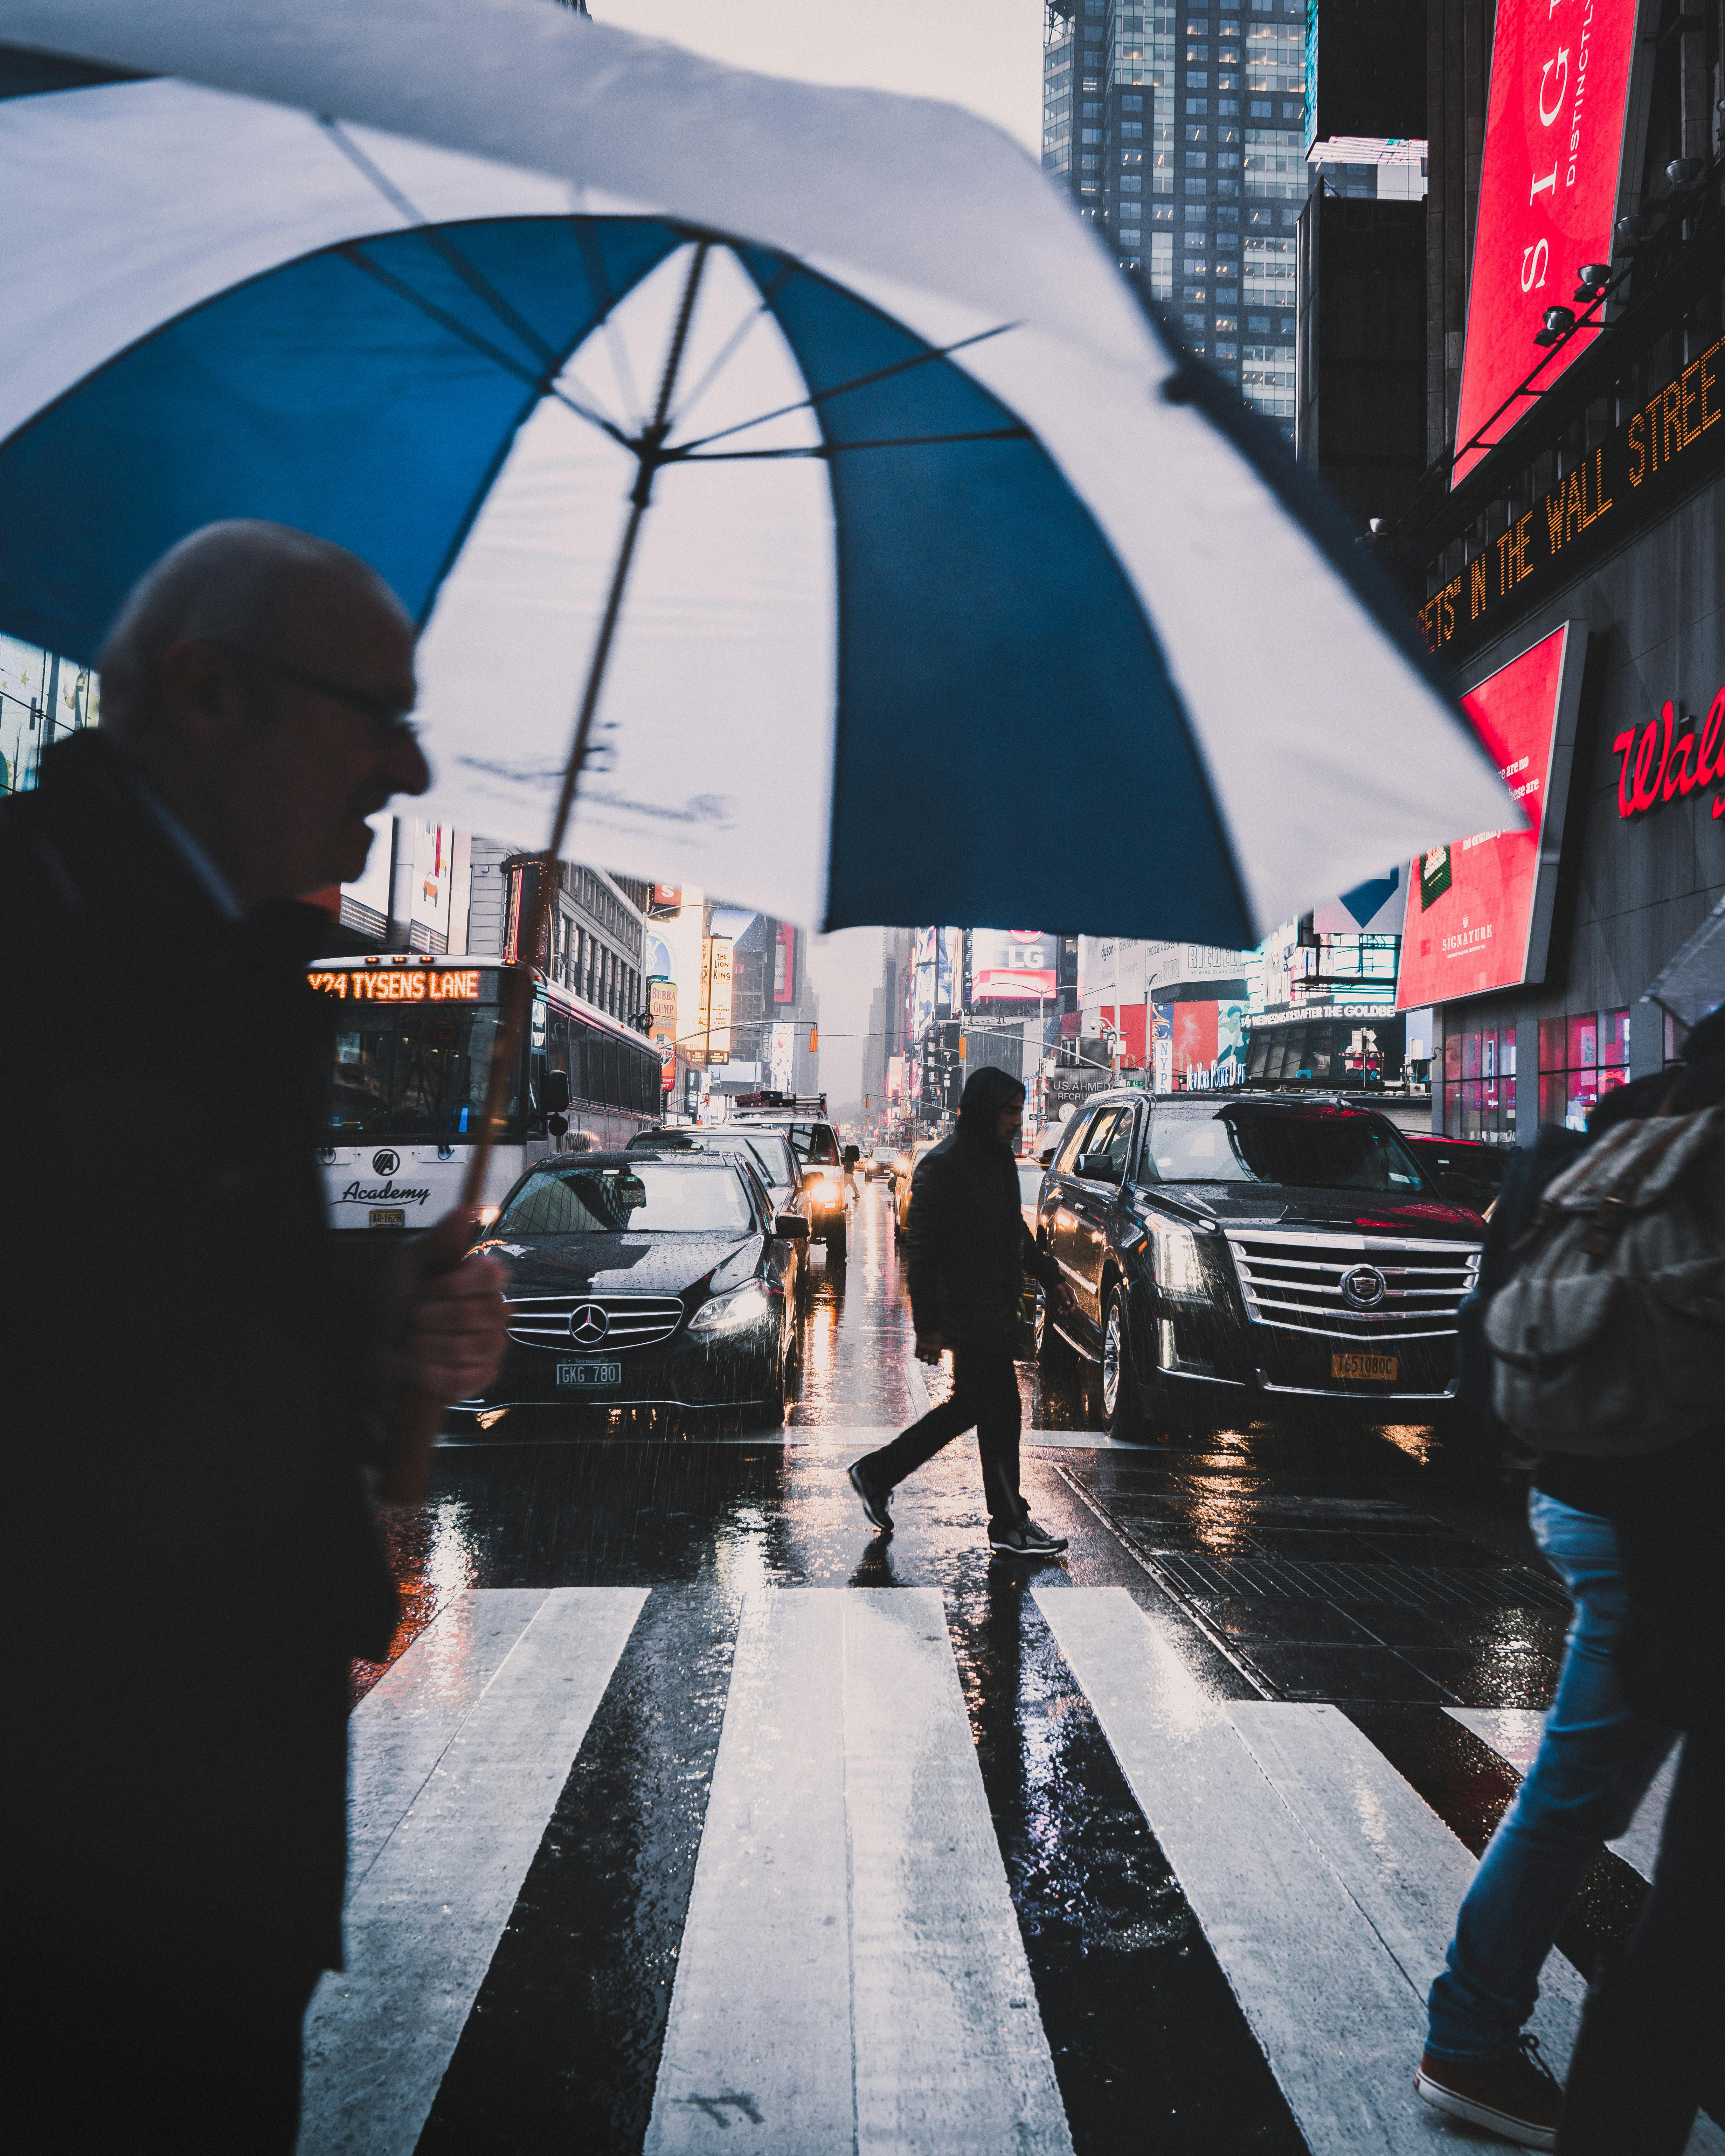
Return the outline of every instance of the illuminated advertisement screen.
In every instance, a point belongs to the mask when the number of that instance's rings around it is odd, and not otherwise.
[[[1056,993],[1057,957],[1055,937],[1039,931],[976,931],[972,933],[972,1001],[1040,1001],[1053,999]]]
[[[1461,701],[1529,822],[1527,829],[1484,832],[1424,854],[1410,864],[1396,1008],[1405,1010],[1513,986],[1543,974],[1570,752],[1560,737],[1572,737],[1584,639],[1575,624],[1566,624],[1481,682]]]
[[[1498,0],[1456,430],[1458,449],[1486,429],[1479,447],[1457,454],[1453,485],[1522,417],[1530,401],[1520,398],[1493,421],[1492,418],[1542,357],[1534,339],[1548,307],[1574,306],[1582,264],[1609,262],[1624,148],[1638,0]],[[1546,388],[1593,342],[1586,332],[1570,338],[1539,377]]]

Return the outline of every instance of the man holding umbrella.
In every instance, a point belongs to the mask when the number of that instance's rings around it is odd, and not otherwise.
[[[1068,1545],[1031,1521],[1019,1490],[1020,1408],[1014,1352],[1019,1296],[1027,1270],[1060,1306],[1070,1297],[1054,1260],[1031,1240],[1021,1211],[1013,1147],[1023,1123],[1024,1086],[1002,1070],[986,1066],[971,1075],[963,1090],[956,1132],[924,1157],[914,1178],[906,1235],[906,1267],[919,1360],[933,1364],[949,1344],[954,1351],[952,1394],[889,1445],[855,1462],[849,1474],[870,1522],[883,1536],[892,1532],[887,1503],[892,1487],[973,1425],[978,1432],[992,1549],[1003,1555],[1031,1558],[1055,1556]]]
[[[414,629],[390,591],[353,555],[277,525],[229,522],[184,539],[135,588],[101,649],[102,722],[47,752],[39,787],[0,808],[0,891],[10,1035],[0,1090],[11,1228],[0,1257],[0,1302],[8,1318],[11,1838],[5,1912],[17,1977],[8,2109],[31,2149],[289,2153],[296,2137],[302,2018],[321,1970],[341,1964],[349,1660],[388,1652],[397,1603],[363,1480],[406,1386],[442,1404],[489,1381],[504,1348],[501,1269],[465,1251],[470,1225],[455,1214],[361,1278],[341,1277],[316,1163],[333,1065],[330,1009],[305,979],[328,917],[294,901],[362,870],[374,812],[429,783],[412,729]]]

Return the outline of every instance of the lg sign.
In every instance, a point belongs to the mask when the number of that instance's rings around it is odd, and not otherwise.
[[[1617,208],[1637,0],[1499,0],[1456,434],[1458,447],[1485,430],[1480,446],[1457,454],[1453,484],[1522,415],[1522,400],[1492,418],[1541,356],[1533,339],[1548,306],[1572,304],[1581,265],[1609,259]],[[1591,341],[1585,335],[1572,338],[1552,360],[1540,378],[1548,386]]]

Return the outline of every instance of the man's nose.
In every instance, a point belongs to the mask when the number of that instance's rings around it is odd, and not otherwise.
[[[429,762],[415,736],[405,731],[393,742],[382,767],[382,774],[389,783],[391,793],[417,797],[429,791],[432,776]]]

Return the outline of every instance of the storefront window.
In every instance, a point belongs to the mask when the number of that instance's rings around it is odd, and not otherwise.
[[[1447,1134],[1512,1146],[1516,1140],[1516,1035],[1512,1028],[1467,1028],[1445,1035],[1444,1129]]]
[[[1627,1008],[1542,1021],[1539,1029],[1540,1121],[1584,1130],[1589,1112],[1602,1094],[1627,1081],[1630,1019]]]

